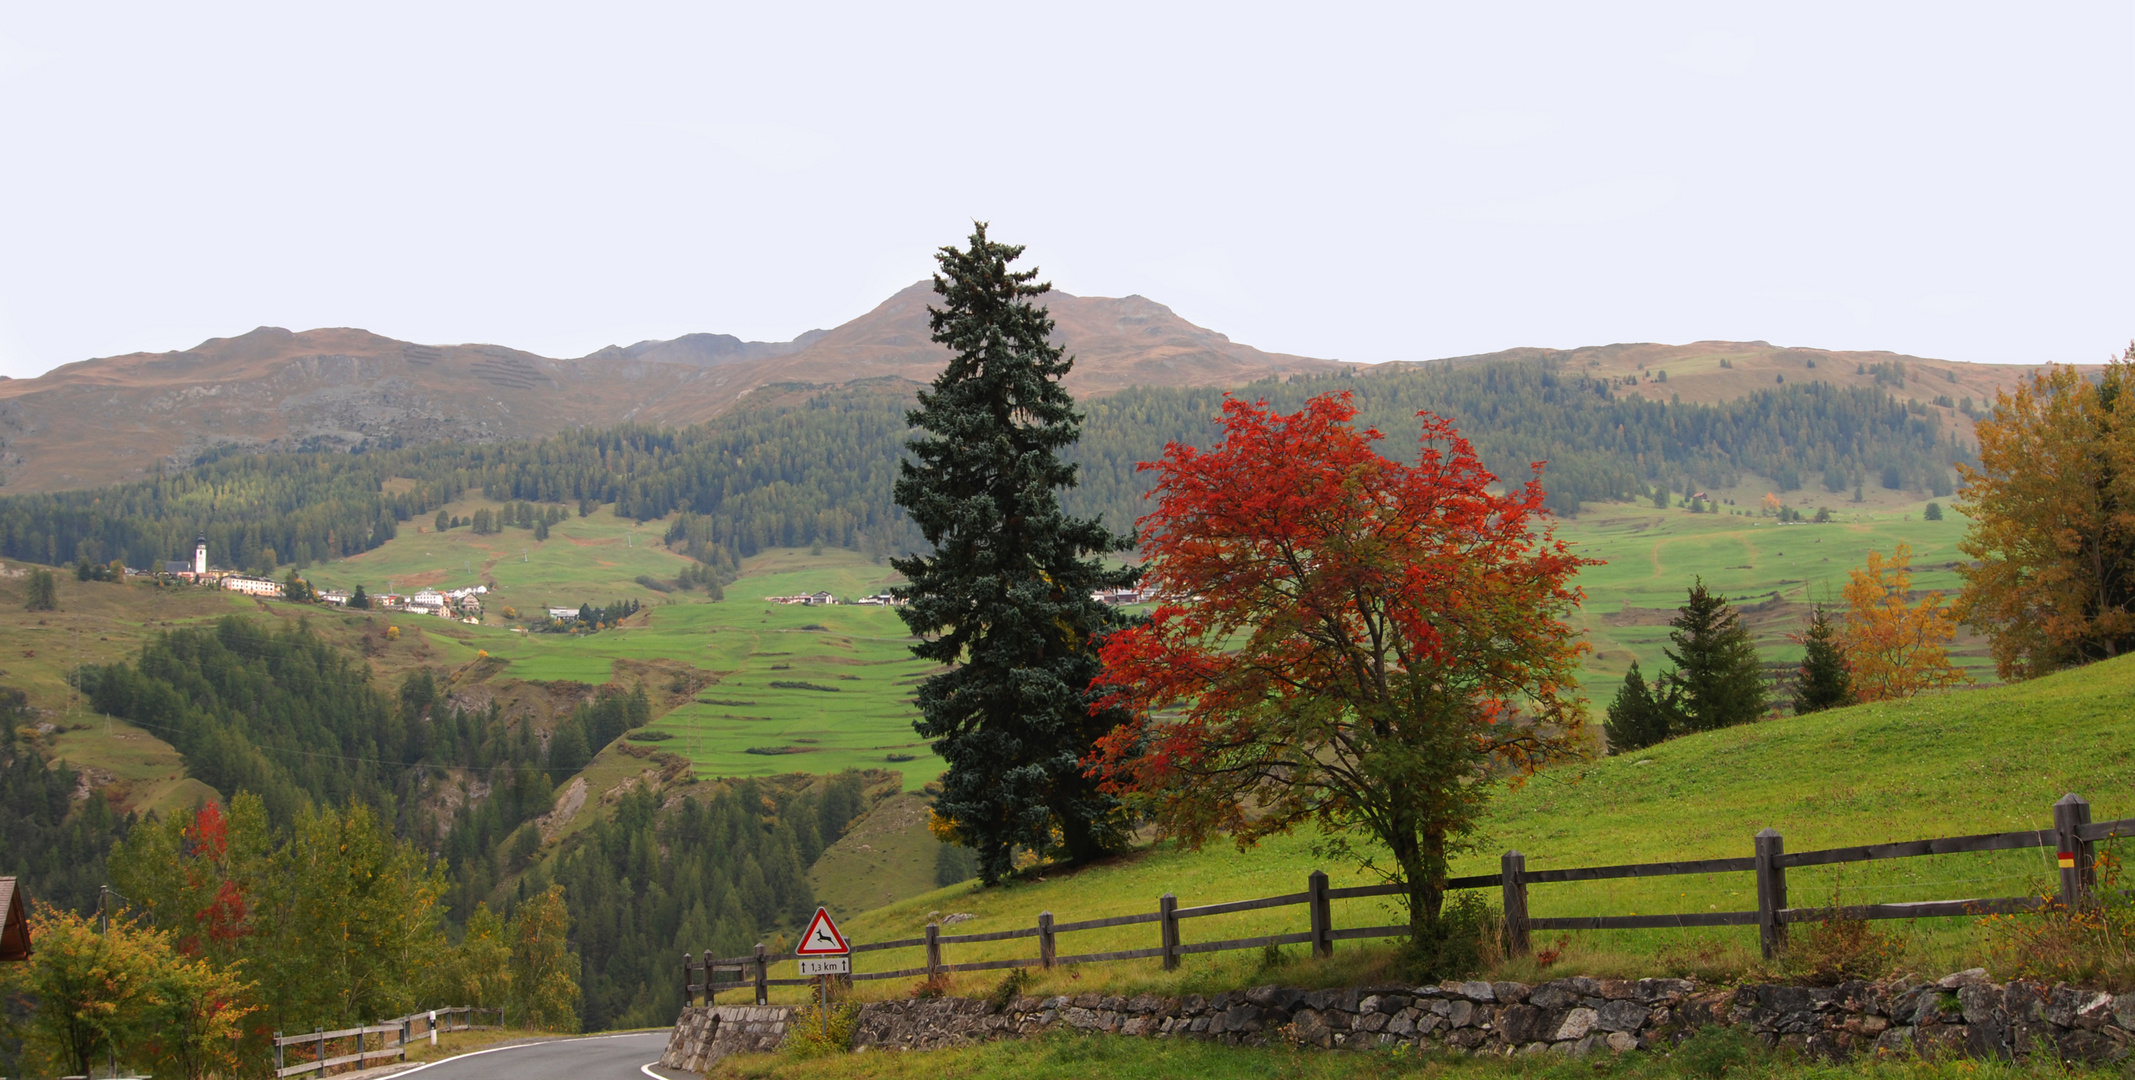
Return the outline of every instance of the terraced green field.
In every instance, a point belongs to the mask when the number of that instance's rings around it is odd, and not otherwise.
[[[1605,703],[1634,656],[1651,679],[1667,642],[1668,624],[1696,576],[1741,606],[1767,661],[1798,661],[1801,652],[1785,635],[1799,631],[1814,604],[1839,605],[1849,570],[1862,564],[1870,548],[1889,554],[1900,541],[1912,545],[1915,591],[1940,590],[1953,598],[1961,584],[1953,569],[1968,522],[1947,507],[1944,521],[1923,521],[1922,504],[1869,511],[1841,510],[1833,523],[1780,525],[1771,519],[1662,510],[1644,506],[1591,504],[1586,513],[1561,524],[1560,535],[1576,544],[1581,554],[1605,561],[1582,572],[1577,579],[1587,596],[1580,622],[1595,650],[1585,667],[1588,693]],[[1961,637],[1955,650],[1959,664],[1977,679],[1989,681],[1994,676],[1983,639]]]

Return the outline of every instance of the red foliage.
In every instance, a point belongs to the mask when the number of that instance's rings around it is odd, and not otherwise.
[[[1222,444],[1207,451],[1172,443],[1158,464],[1157,509],[1142,520],[1146,578],[1164,598],[1148,621],[1104,641],[1099,707],[1122,706],[1141,718],[1104,738],[1090,762],[1116,790],[1138,790],[1169,830],[1196,842],[1220,830],[1246,841],[1313,815],[1330,825],[1367,824],[1419,873],[1433,874],[1446,838],[1472,821],[1476,770],[1517,776],[1572,748],[1585,714],[1572,683],[1583,647],[1562,619],[1581,597],[1569,580],[1585,564],[1544,528],[1540,477],[1499,494],[1487,489],[1496,482],[1449,420],[1421,412],[1421,452],[1414,466],[1392,461],[1375,451],[1380,432],[1350,427],[1356,411],[1347,394],[1315,396],[1296,414],[1276,414],[1263,402],[1225,401]],[[1388,796],[1386,784],[1417,788]]]
[[[216,802],[206,802],[182,831],[186,894],[205,899],[191,915],[197,934],[179,936],[177,946],[184,954],[198,956],[202,951],[202,938],[221,946],[248,935],[252,929],[247,921],[250,905],[244,889],[230,875],[228,865],[228,821]]]

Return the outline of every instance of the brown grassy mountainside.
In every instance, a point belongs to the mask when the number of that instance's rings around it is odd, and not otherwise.
[[[214,447],[350,449],[372,441],[491,441],[537,437],[572,428],[633,421],[677,427],[709,419],[744,400],[774,400],[802,387],[887,377],[927,382],[940,370],[947,352],[929,340],[926,312],[931,287],[919,282],[846,324],[773,344],[708,333],[606,348],[576,359],[554,359],[495,345],[419,345],[348,327],[292,332],[270,326],[174,352],[93,359],[66,365],[34,379],[0,379],[0,493],[22,493],[112,483],[187,464]],[[1688,345],[1624,344],[1565,350],[1521,349],[1438,362],[1469,363],[1551,356],[1586,374],[1616,377],[1623,392],[1700,402],[1730,399],[1787,379],[1869,386],[1875,365],[1897,362],[1906,372],[1892,393],[1931,404],[1938,395],[1983,406],[2029,367],[1957,363],[1884,353],[1853,353],[1709,340]],[[1100,395],[1131,386],[1233,386],[1274,375],[1337,370],[1335,361],[1264,352],[1188,322],[1146,297],[1079,297],[1057,292],[1047,297],[1060,341],[1077,359],[1068,386],[1080,396]],[[1934,414],[1968,436],[1970,419],[1947,407]],[[1399,370],[1397,362],[1364,372]]]
[[[887,376],[926,382],[942,367],[947,351],[930,341],[925,309],[932,290],[924,283],[907,288],[851,323],[782,343],[744,342],[726,335],[704,334],[604,349],[577,359],[553,359],[494,345],[419,346],[358,329],[288,330],[266,327],[178,352],[99,358],[67,365],[34,379],[0,381],[0,491],[12,493],[82,487],[137,478],[161,465],[181,467],[215,446],[348,449],[374,439],[491,441],[536,437],[579,426],[634,421],[670,425],[700,423],[768,385],[793,383],[832,384]],[[1185,321],[1167,308],[1141,297],[1099,298],[1053,293],[1048,299],[1061,343],[1078,358],[1068,383],[1079,395],[1099,394],[1131,385],[1236,385],[1274,374],[1335,369],[1334,361],[1266,353]]]

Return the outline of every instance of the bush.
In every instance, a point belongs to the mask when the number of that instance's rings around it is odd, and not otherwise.
[[[1776,980],[1812,986],[1834,986],[1852,979],[1879,979],[1891,973],[1905,953],[1907,943],[1903,933],[1879,931],[1866,919],[1843,917],[1835,901],[1824,920],[1794,927],[1779,963],[1769,975]]]
[[[2121,991],[2135,988],[2135,899],[2119,890],[2120,860],[2108,851],[2097,859],[2097,903],[2076,913],[2055,902],[2035,913],[1988,915],[1979,921],[1990,941],[1990,969],[1997,978],[2027,978]]]
[[[779,1048],[783,1053],[799,1060],[850,1052],[853,1033],[857,1023],[858,1010],[848,1002],[837,1001],[830,1003],[827,1015],[821,1003],[811,1002],[789,1014],[786,1036]]]
[[[1431,982],[1470,975],[1495,965],[1503,956],[1501,937],[1503,926],[1502,914],[1476,891],[1467,890],[1447,893],[1436,926],[1437,934],[1431,939],[1410,941],[1403,949],[1399,962],[1417,982]]]

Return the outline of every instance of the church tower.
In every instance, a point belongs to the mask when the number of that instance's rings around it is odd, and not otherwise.
[[[193,572],[197,575],[205,575],[208,569],[207,554],[208,546],[204,536],[197,538],[193,559]]]

